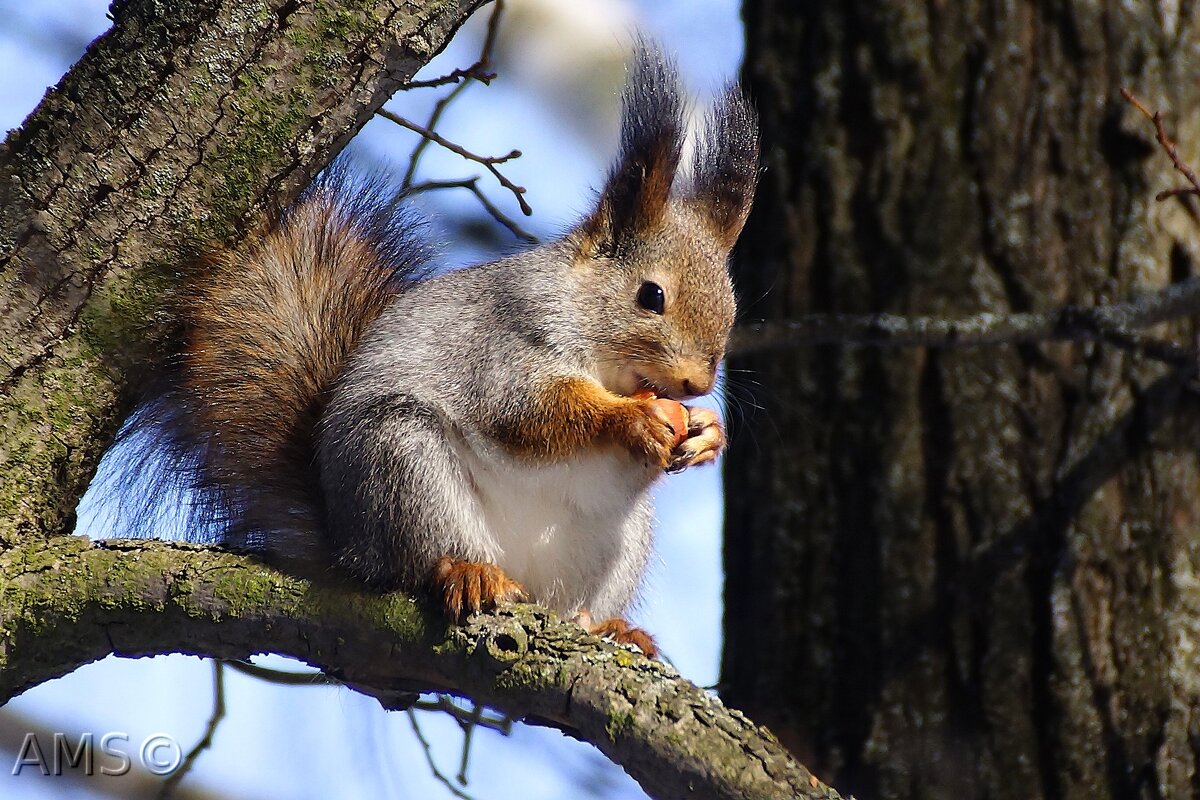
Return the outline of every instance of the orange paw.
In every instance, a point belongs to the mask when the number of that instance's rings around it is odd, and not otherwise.
[[[572,619],[582,626],[591,634],[610,639],[620,644],[633,644],[649,658],[656,658],[658,654],[658,649],[653,637],[643,629],[634,627],[621,618],[612,618],[598,623],[594,622],[589,611],[582,608]]]
[[[632,398],[627,402],[617,405],[609,421],[609,429],[613,437],[636,458],[648,466],[666,469],[671,459],[671,453],[682,438],[686,438],[686,428],[678,432],[676,426],[686,426],[681,405],[672,400],[662,399],[650,395]]]
[[[687,439],[691,428],[689,418],[689,408],[676,401],[668,398],[659,398],[649,388],[633,393],[632,398],[639,400],[649,400],[654,407],[666,418],[675,435],[674,444],[676,448]]]
[[[700,407],[688,409],[688,427],[686,438],[675,446],[668,472],[678,472],[690,466],[713,462],[725,446],[726,440],[724,429],[717,414],[709,409]]]
[[[437,560],[431,573],[431,582],[435,593],[441,601],[447,617],[455,621],[460,621],[468,615],[494,609],[498,605],[526,600],[527,594],[522,586],[508,577],[501,568],[493,564],[469,562],[444,555]]]

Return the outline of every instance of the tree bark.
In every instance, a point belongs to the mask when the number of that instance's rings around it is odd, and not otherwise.
[[[730,375],[751,372],[760,411],[734,436],[727,463],[725,699],[771,725],[799,756],[843,789],[876,798],[1146,798],[1195,796],[1200,742],[1200,584],[1193,536],[1199,512],[1196,399],[1185,372],[1091,343],[946,350],[850,348],[830,345],[735,360]],[[1147,122],[1118,97],[1123,84],[1163,110],[1184,151],[1200,152],[1194,53],[1200,41],[1193,4],[857,2],[795,5],[773,0],[746,0],[747,78],[762,116],[766,169],[738,257],[738,282],[748,317],[782,321],[810,312],[964,316],[981,312],[1032,312],[1118,300],[1183,279],[1193,272],[1195,226],[1188,201],[1154,204],[1153,193],[1176,182]],[[1157,329],[1186,341],[1191,323]]]

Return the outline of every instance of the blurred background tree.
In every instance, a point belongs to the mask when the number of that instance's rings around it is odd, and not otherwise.
[[[992,349],[809,347],[734,359],[728,368],[757,382],[758,414],[734,435],[726,464],[724,698],[778,732],[802,759],[839,789],[866,798],[1151,798],[1196,796],[1200,709],[1197,447],[1195,374],[1095,343],[1005,346]],[[1162,110],[1184,152],[1198,153],[1197,10],[1192,3],[919,3],[885,0],[798,4],[772,0],[746,0],[747,81],[762,115],[766,171],[736,261],[745,317],[781,320],[812,312],[925,314],[949,317],[1104,303],[1187,279],[1196,265],[1195,197],[1153,198],[1175,180],[1148,123],[1118,95],[1125,85]],[[1196,331],[1191,322],[1159,327],[1155,333],[1189,345]]]

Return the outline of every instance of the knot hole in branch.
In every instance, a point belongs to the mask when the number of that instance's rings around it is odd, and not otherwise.
[[[494,664],[501,667],[508,667],[518,661],[528,652],[529,641],[526,629],[515,620],[509,619],[497,620],[493,618],[488,620],[488,624],[480,631],[483,635],[475,651],[481,652]]]

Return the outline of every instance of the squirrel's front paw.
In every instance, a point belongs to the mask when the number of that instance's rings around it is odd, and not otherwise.
[[[673,451],[685,432],[675,430],[686,417],[678,414],[675,401],[646,397],[634,399],[618,408],[612,424],[612,433],[615,439],[637,458],[648,466],[664,469],[670,464]]]
[[[448,618],[459,622],[467,615],[493,609],[499,605],[526,600],[527,594],[522,586],[508,577],[501,568],[493,564],[469,562],[444,555],[437,560],[431,573],[431,582]]]
[[[722,423],[716,413],[706,408],[688,407],[688,437],[672,451],[668,472],[677,472],[691,466],[710,462],[714,460],[727,443]]]

